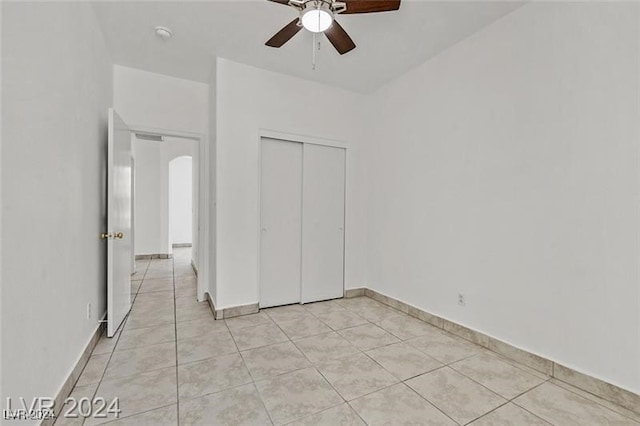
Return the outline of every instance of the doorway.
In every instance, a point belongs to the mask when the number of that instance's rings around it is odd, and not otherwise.
[[[198,165],[199,149],[199,141],[189,138],[137,132],[132,133],[133,151],[135,160],[134,197],[132,216],[134,220],[135,259],[146,259],[153,258],[168,259],[174,256],[174,247],[179,247],[183,257],[187,250],[191,265],[197,274],[198,269],[199,195],[199,169]]]
[[[172,251],[176,248],[192,248],[194,236],[193,217],[194,213],[193,204],[194,191],[193,179],[193,160],[192,156],[181,156],[173,159],[169,163],[169,240]]]

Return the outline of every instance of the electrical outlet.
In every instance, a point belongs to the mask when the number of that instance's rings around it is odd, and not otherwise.
[[[466,304],[466,298],[464,294],[460,293],[459,295],[458,293],[458,305],[463,306],[467,305]]]
[[[92,317],[92,304],[88,302],[86,310],[87,320],[90,320]]]

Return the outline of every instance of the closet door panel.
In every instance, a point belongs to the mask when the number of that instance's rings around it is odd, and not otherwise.
[[[260,304],[262,308],[300,302],[302,209],[302,144],[263,138],[261,148],[260,229]]]
[[[302,243],[302,284],[301,299],[303,303],[342,297],[344,292],[344,228],[345,206],[345,149],[308,144],[304,144],[303,153],[303,187],[302,214],[303,220]]]

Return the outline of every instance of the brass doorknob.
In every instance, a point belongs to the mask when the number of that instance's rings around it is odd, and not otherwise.
[[[115,238],[120,239],[122,239],[124,236],[125,235],[121,232],[119,232],[115,234]]]
[[[109,233],[101,233],[100,238],[103,239],[111,239],[113,236],[113,234]]]

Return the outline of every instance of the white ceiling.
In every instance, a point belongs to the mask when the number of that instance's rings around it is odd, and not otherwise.
[[[338,20],[356,43],[357,48],[341,57],[323,35],[316,71],[312,70],[312,34],[303,30],[280,49],[269,48],[263,44],[277,31],[297,16],[292,8],[264,0],[211,1],[96,2],[93,5],[116,64],[207,83],[213,56],[220,56],[231,60],[360,92],[370,92],[517,8],[524,3],[504,1],[435,1],[403,0],[399,12],[353,15],[338,15]],[[153,33],[157,25],[169,27],[175,35],[169,41],[162,41]]]

